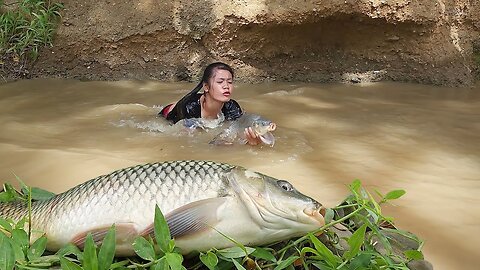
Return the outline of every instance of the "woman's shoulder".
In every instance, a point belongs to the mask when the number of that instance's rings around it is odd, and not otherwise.
[[[230,120],[228,121],[235,120],[240,117],[243,113],[243,112],[238,102],[233,99],[231,99],[225,103],[222,109],[222,111],[225,117],[225,120]]]

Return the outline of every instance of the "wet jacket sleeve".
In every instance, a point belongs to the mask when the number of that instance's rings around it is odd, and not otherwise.
[[[200,94],[197,94],[182,98],[179,102],[178,101],[172,111],[167,115],[166,119],[174,123],[175,123],[183,119],[194,118],[199,118],[201,114],[201,110],[199,100]]]

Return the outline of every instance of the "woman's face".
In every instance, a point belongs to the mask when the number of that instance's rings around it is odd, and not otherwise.
[[[233,80],[232,75],[229,71],[220,69],[216,69],[213,76],[209,80],[208,84],[204,83],[204,87],[210,97],[215,100],[222,102],[226,102],[230,100],[230,97],[233,91]]]

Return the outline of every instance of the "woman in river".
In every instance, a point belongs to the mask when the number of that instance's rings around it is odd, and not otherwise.
[[[159,114],[171,122],[175,123],[183,119],[195,118],[216,119],[223,116],[227,121],[233,121],[242,116],[243,111],[238,103],[229,97],[233,94],[233,85],[234,73],[232,68],[227,64],[219,62],[215,62],[207,66],[204,71],[202,79],[195,88],[177,102],[168,105],[163,108]],[[245,128],[245,136],[249,145],[258,145],[261,141],[259,136],[253,131],[251,127]],[[198,92],[203,88],[203,93]],[[272,125],[275,129],[275,124]]]

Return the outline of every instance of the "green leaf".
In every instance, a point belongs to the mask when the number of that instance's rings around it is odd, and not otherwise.
[[[289,266],[296,260],[300,258],[299,256],[292,256],[290,257],[289,257],[285,260],[280,261],[276,267],[275,266],[274,270],[280,270],[284,269]]]
[[[62,270],[83,270],[80,266],[73,262],[65,258],[61,257],[60,259],[61,267]]]
[[[324,219],[325,220],[325,224],[327,224],[331,222],[332,222],[332,221],[334,217],[335,212],[330,208],[326,208],[326,211]]]
[[[167,270],[169,269],[169,265],[165,257],[166,256],[162,257],[154,266],[153,269],[156,270]]]
[[[124,261],[120,261],[113,263],[110,267],[110,269],[128,269],[128,268],[124,266],[128,266],[130,262],[129,260],[122,260]]]
[[[110,228],[102,242],[98,255],[98,266],[99,270],[108,270],[113,261],[115,255],[116,241],[115,227],[113,224],[111,228]]]
[[[231,259],[237,270],[246,270],[243,266],[234,259],[233,258]]]
[[[55,196],[56,194],[49,191],[44,190],[36,187],[32,187],[31,190],[31,195],[33,200],[46,200],[51,198]]]
[[[14,251],[15,257],[15,261],[20,263],[23,264],[27,261],[26,260],[25,254],[27,250],[28,247],[24,249],[22,249],[22,247],[19,243],[14,240],[11,240],[10,242],[11,246]]]
[[[182,264],[183,260],[183,256],[177,253],[166,253],[165,255],[166,261],[167,259],[168,264],[172,270],[179,270],[183,269],[183,265]]]
[[[3,203],[14,201],[16,198],[17,197],[12,194],[8,192],[1,192],[0,195],[0,202],[5,202]]]
[[[370,203],[373,204],[373,205],[375,209],[376,213],[381,214],[381,210],[380,206],[370,192],[366,191],[366,192],[368,195],[370,199]]]
[[[349,266],[349,270],[353,270],[368,269],[367,267],[371,264],[370,263],[372,255],[370,254],[364,253],[360,253],[359,255],[352,260]]]
[[[311,234],[309,234],[310,239],[312,243],[313,243],[316,250],[318,251],[319,255],[323,257],[328,264],[334,267],[337,267],[339,263],[339,258],[336,257],[322,242],[318,240],[318,238]]]
[[[171,239],[169,228],[164,216],[161,211],[157,204],[155,207],[155,213],[154,228],[155,238],[160,249],[163,253],[165,253],[173,251],[174,250],[169,250],[169,243]]]
[[[352,191],[356,194],[360,194],[361,182],[359,179],[355,179],[350,185],[350,187],[351,191]]]
[[[221,255],[228,259],[245,257],[254,252],[255,250],[254,248],[246,247],[245,246],[245,250],[243,249],[241,248],[243,247],[233,246],[235,247],[226,248],[218,251]]]
[[[11,240],[12,247],[15,253],[15,257],[17,262],[25,262],[26,259],[25,254],[26,254],[28,250],[30,245],[27,233],[22,229],[14,229],[12,232],[11,236],[12,242]]]
[[[9,232],[13,231],[12,230],[12,228],[11,223],[4,219],[5,218],[0,217],[0,227],[1,227]]]
[[[403,196],[406,192],[405,190],[394,190],[389,192],[385,195],[384,200],[392,200],[397,199]]]
[[[150,261],[154,261],[155,259],[155,251],[153,245],[143,237],[139,237],[137,238],[136,238],[133,244],[133,246],[135,253],[143,259],[146,260]]]
[[[14,200],[20,199],[22,198],[20,194],[17,191],[11,184],[7,183],[6,182],[3,186],[4,192],[0,193],[2,196],[3,197],[0,201],[5,202],[16,201]],[[6,199],[6,201],[2,200],[5,199]]]
[[[22,219],[21,219],[15,224],[14,225],[14,229],[20,229],[25,230],[25,224],[27,224],[26,219],[28,218],[26,217],[22,217]],[[14,223],[13,221],[10,223]]]
[[[356,256],[359,252],[364,241],[367,226],[368,225],[364,224],[354,232],[350,238],[347,241],[350,247],[350,248],[344,255],[344,257],[348,260],[350,260]]]
[[[46,248],[47,240],[48,239],[44,236],[43,236],[39,238],[30,246],[27,253],[27,257],[30,261],[38,259],[41,255],[42,256]]]
[[[83,260],[83,255],[81,250],[76,246],[70,243],[68,244],[57,252],[56,254],[61,257],[69,255],[74,255],[76,256],[78,260]]]
[[[11,236],[12,240],[18,244],[23,249],[21,250],[27,251],[27,250],[29,247],[29,241],[27,233],[22,229],[15,229],[10,233],[12,233]]]
[[[406,250],[404,253],[407,258],[407,259],[412,260],[423,260],[424,258],[423,253],[421,251],[415,250]]]
[[[86,270],[98,270],[98,260],[96,251],[96,247],[91,234],[89,233],[86,238],[84,250],[83,267]]]
[[[253,253],[251,253],[252,256],[268,261],[275,262],[277,261],[273,254],[268,250],[263,248],[257,247]]]
[[[0,269],[5,270],[12,270],[14,267],[15,257],[15,253],[11,245],[10,240],[9,238],[2,233],[0,233]]]
[[[209,251],[206,254],[202,253],[200,255],[200,259],[204,265],[208,267],[210,270],[214,270],[215,267],[218,263],[218,258],[213,252]]]

